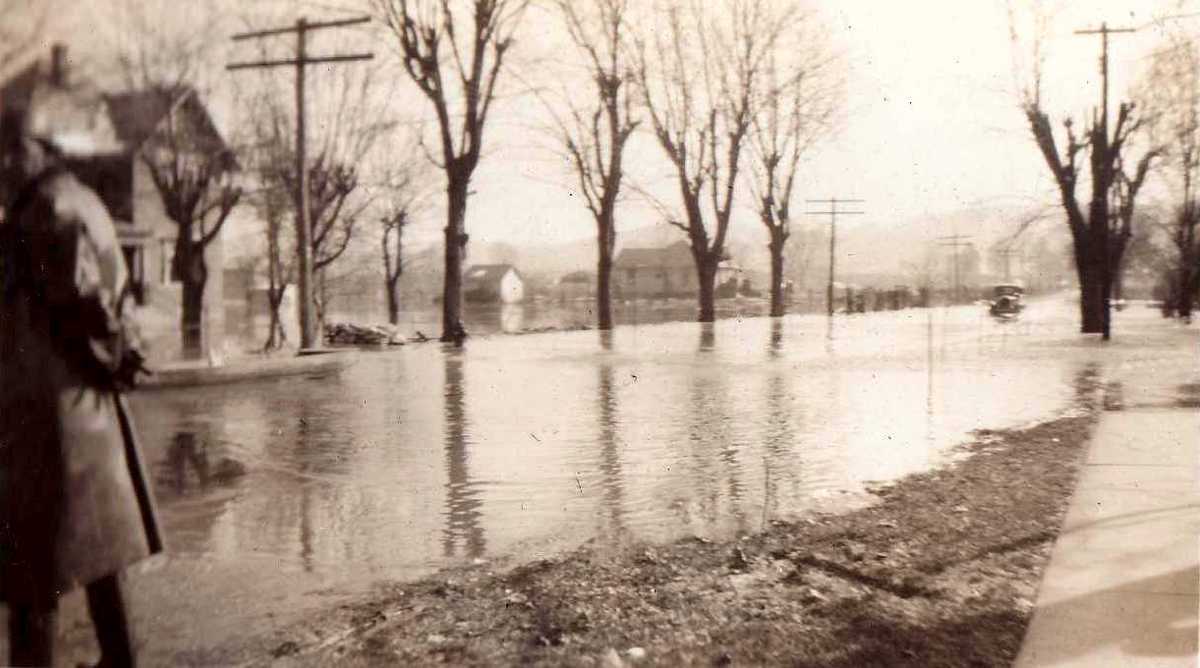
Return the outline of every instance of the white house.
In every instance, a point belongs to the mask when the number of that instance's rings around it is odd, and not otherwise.
[[[485,265],[473,265],[467,268],[464,274],[463,296],[465,301],[481,303],[504,303],[508,304],[521,302],[524,298],[524,281],[517,269],[510,264],[489,264]]]

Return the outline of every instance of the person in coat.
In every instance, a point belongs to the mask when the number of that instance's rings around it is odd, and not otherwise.
[[[0,180],[4,193],[4,214],[0,224],[0,431],[0,591],[9,607],[10,662],[15,665],[52,664],[57,597],[77,587],[86,586],[88,605],[102,653],[101,665],[134,665],[135,650],[121,588],[120,572],[163,548],[130,414],[120,392],[130,389],[142,363],[131,321],[128,276],[112,220],[100,199],[65,168],[56,139],[71,128],[57,127],[53,113],[11,106],[0,109]]]

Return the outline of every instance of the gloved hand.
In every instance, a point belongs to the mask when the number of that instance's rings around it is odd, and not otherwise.
[[[119,364],[113,375],[113,381],[115,388],[119,391],[126,391],[134,389],[138,383],[139,375],[152,376],[152,371],[145,366],[145,358],[138,349],[132,348],[124,351]]]

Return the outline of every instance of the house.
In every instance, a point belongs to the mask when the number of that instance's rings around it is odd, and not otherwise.
[[[35,60],[0,84],[0,99],[5,105],[38,103],[39,108],[53,107],[60,98],[79,118],[72,125],[88,128],[79,138],[86,142],[73,158],[70,145],[66,147],[68,165],[78,178],[97,192],[113,219],[130,274],[134,294],[141,307],[142,336],[147,340],[153,361],[173,358],[180,355],[181,285],[171,270],[177,227],[165,214],[162,200],[141,157],[151,139],[161,132],[168,119],[188,125],[186,132],[204,142],[225,145],[194,89],[185,88],[170,92],[154,90],[107,93],[94,83],[69,71],[65,46],[54,45],[47,58]],[[224,330],[222,242],[219,235],[205,250],[209,276],[203,298],[205,354],[220,354]]]
[[[698,288],[698,280],[690,247],[687,242],[680,241],[665,247],[657,248],[628,248],[621,251],[614,264],[614,292],[620,299],[633,299],[695,296]]]
[[[572,301],[582,299],[589,299],[595,296],[596,288],[596,278],[592,272],[584,271],[575,271],[558,278],[556,289],[556,296],[563,301]]]
[[[463,297],[465,301],[480,303],[518,303],[524,299],[525,285],[520,273],[511,264],[483,264],[469,266],[464,273]]]

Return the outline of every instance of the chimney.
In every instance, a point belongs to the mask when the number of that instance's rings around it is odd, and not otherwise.
[[[61,43],[55,43],[51,49],[50,80],[53,85],[64,88],[67,84],[67,47]]]

